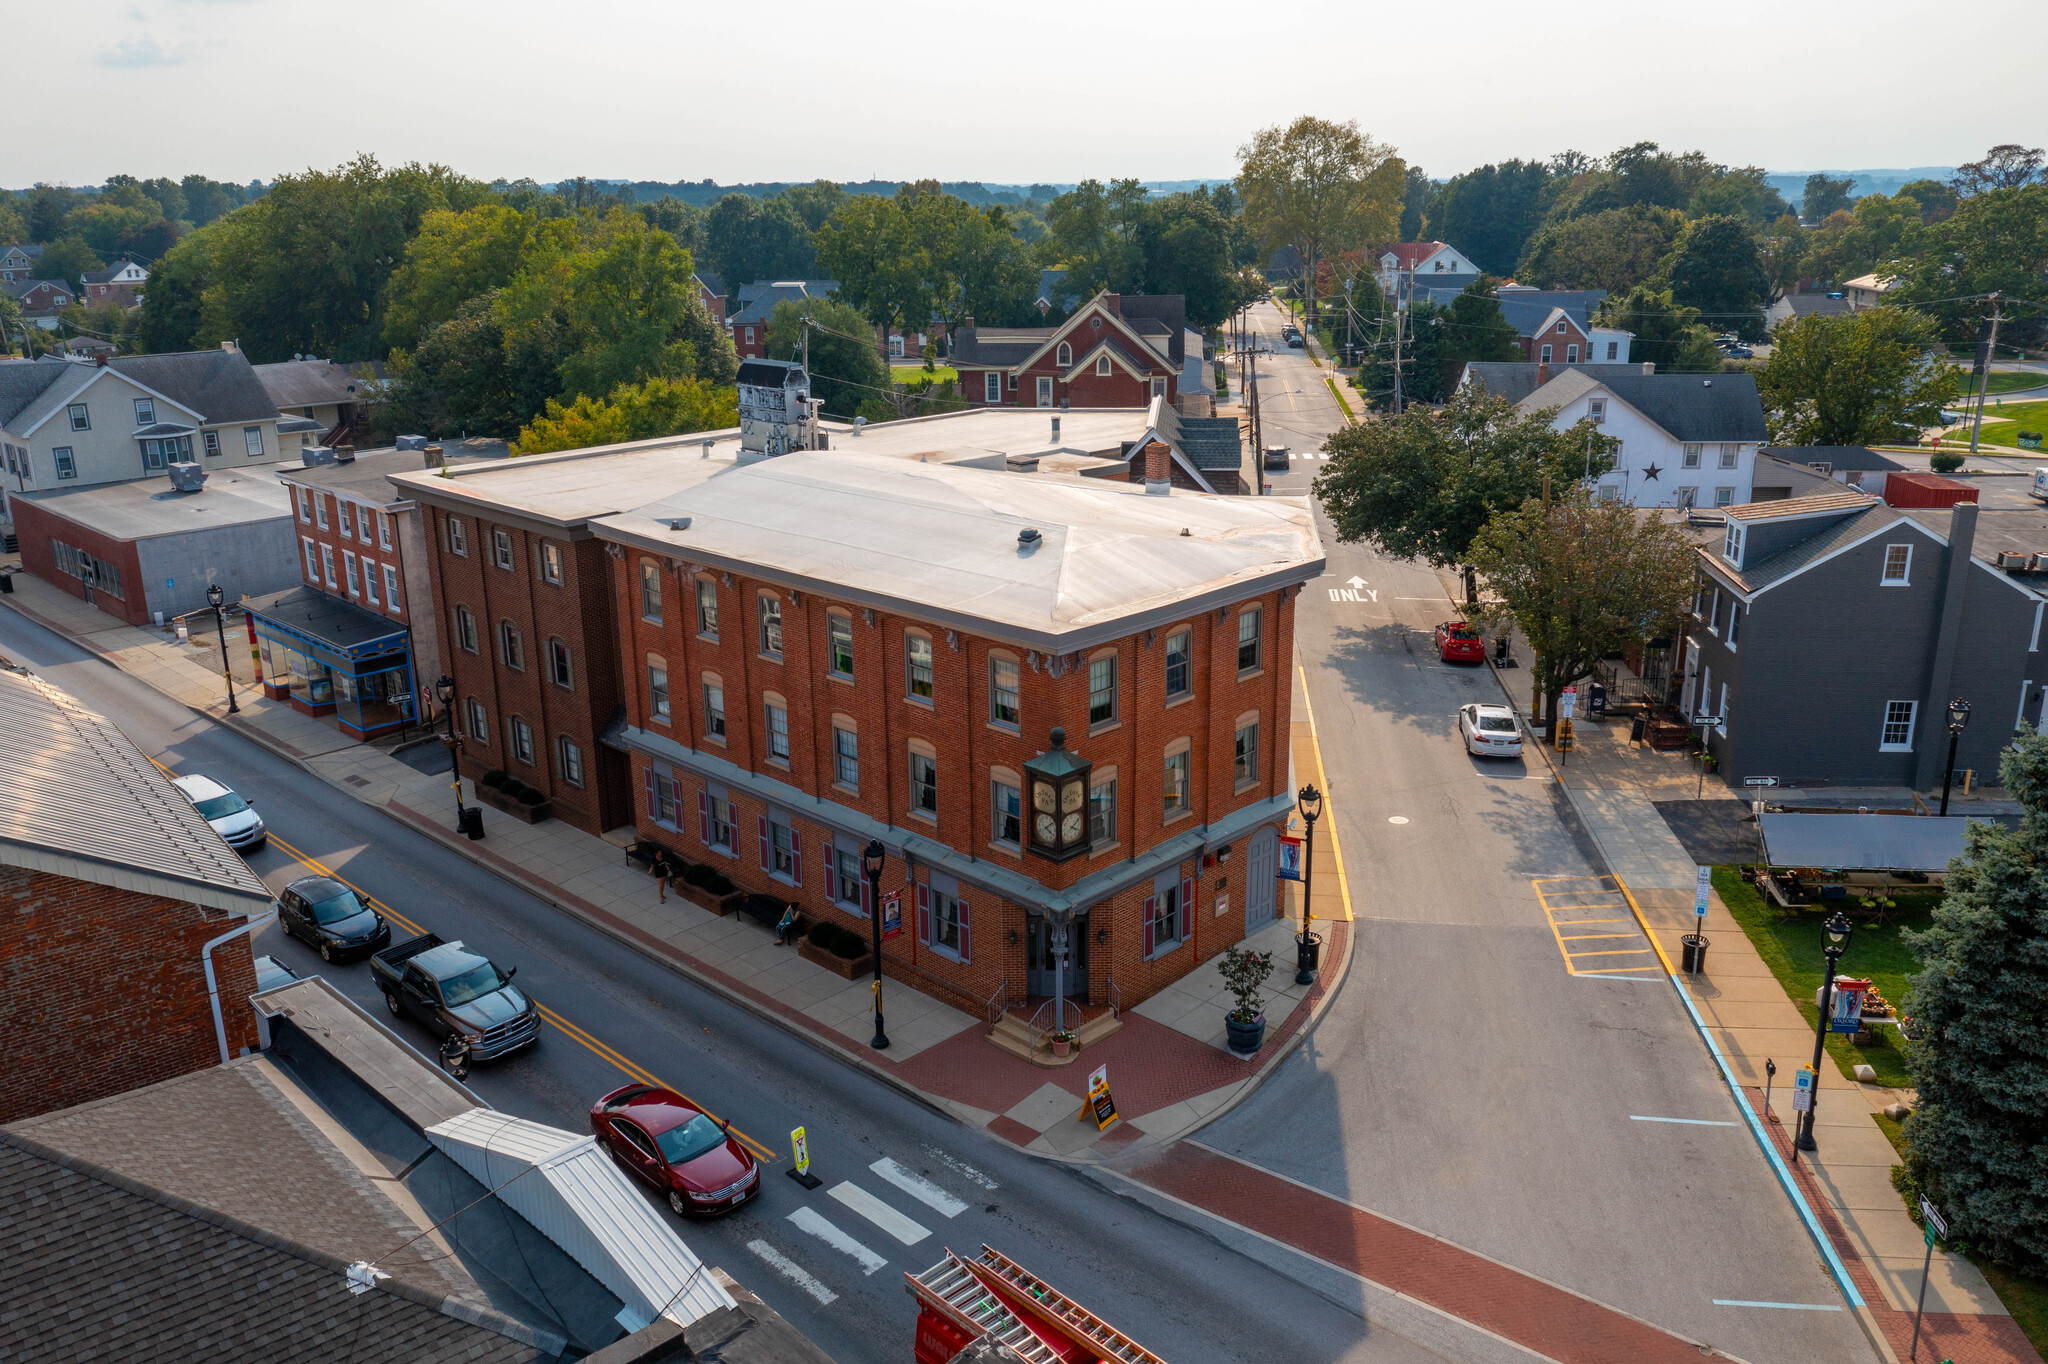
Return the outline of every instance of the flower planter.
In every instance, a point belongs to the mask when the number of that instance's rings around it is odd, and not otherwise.
[[[529,805],[494,788],[476,784],[473,789],[479,802],[531,825],[537,824],[552,817],[551,801],[544,801],[536,805]]]
[[[815,946],[806,938],[799,938],[798,943],[800,957],[834,972],[845,980],[853,981],[872,968],[872,958],[859,958],[847,959]]]
[[[745,892],[736,889],[719,896],[701,887],[687,884],[678,879],[671,882],[672,887],[687,901],[720,916],[730,913],[745,896]]]
[[[1052,1054],[1058,1058],[1064,1058],[1070,1055],[1072,1044],[1071,1040],[1063,1037],[1054,1037],[1051,1041]]]
[[[1229,1049],[1241,1055],[1255,1054],[1262,1046],[1265,1027],[1265,1019],[1262,1011],[1250,1024],[1239,1023],[1234,1016],[1225,1016]]]

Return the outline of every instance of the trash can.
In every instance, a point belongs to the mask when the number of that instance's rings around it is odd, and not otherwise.
[[[1319,970],[1320,949],[1322,942],[1320,935],[1310,934],[1296,936],[1298,973],[1312,974]]]
[[[1703,970],[1705,957],[1709,941],[1706,936],[1699,934],[1686,934],[1681,937],[1682,949],[1682,970],[1689,974],[1696,974]]]
[[[463,807],[460,819],[460,831],[472,840],[480,840],[485,837],[481,806]]]
[[[14,591],[11,572],[0,573],[0,594],[12,595]]]

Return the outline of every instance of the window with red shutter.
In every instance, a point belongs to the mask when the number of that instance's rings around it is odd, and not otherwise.
[[[653,769],[650,765],[644,772],[648,814],[651,820],[659,823],[659,799],[656,784],[657,777]]]
[[[790,827],[791,855],[791,876],[796,886],[801,887],[803,883],[803,865],[801,833],[792,820]]]
[[[1194,904],[1196,889],[1196,881],[1192,878],[1187,878],[1182,881],[1180,899],[1174,930],[1176,940],[1185,939],[1192,934],[1194,926]]]
[[[929,947],[931,940],[930,907],[929,885],[920,882],[916,887],[917,934],[920,942]]]
[[[708,792],[701,789],[696,793],[700,820],[700,839],[707,846],[711,846],[712,840],[709,798]]]

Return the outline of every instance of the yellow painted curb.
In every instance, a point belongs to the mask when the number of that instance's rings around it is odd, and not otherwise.
[[[1329,821],[1328,830],[1332,845],[1333,859],[1336,863],[1340,894],[1344,909],[1346,922],[1355,922],[1355,915],[1348,889],[1348,883],[1332,804],[1329,797],[1329,783],[1325,772],[1304,669],[1298,663],[1297,672],[1303,688],[1305,713],[1309,724],[1312,750],[1315,756],[1318,784],[1324,794],[1325,816]],[[1304,909],[1308,905],[1304,896]]]
[[[1675,969],[1643,914],[1632,893],[1621,876],[1610,872],[1622,892],[1646,938],[1650,941],[1665,969],[1667,975],[1676,975]]]

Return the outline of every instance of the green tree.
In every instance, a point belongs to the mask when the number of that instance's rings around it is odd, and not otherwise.
[[[1914,1025],[1908,1052],[1919,1101],[1905,1127],[1909,1167],[1948,1220],[1952,1235],[2001,1260],[2036,1271],[2048,1260],[2048,1053],[2040,1044],[2048,1019],[2048,737],[2022,732],[2000,757],[2000,783],[2024,810],[2018,829],[1973,820],[1966,826],[1964,854],[1952,863],[1942,899],[1929,930],[1905,937],[1924,964],[1907,1002]]]
[[[1233,253],[1231,224],[1208,200],[1186,194],[1175,194],[1153,204],[1140,228],[1146,293],[1184,296],[1188,321],[1202,327],[1217,325],[1234,313],[1242,300]]]
[[[1952,215],[1959,200],[1953,189],[1940,181],[1928,178],[1906,183],[1898,192],[1898,196],[1913,200],[1919,206],[1922,222],[1928,224],[1940,221]]]
[[[0,356],[29,358],[33,356],[22,353],[30,347],[29,330],[18,301],[10,294],[0,290]]]
[[[1992,147],[1983,159],[1958,166],[1950,184],[1958,196],[1966,197],[2002,189],[2017,189],[2037,183],[2041,179],[2044,156],[2043,148],[2027,149],[2020,145],[2008,143]]]
[[[1854,179],[1831,179],[1820,171],[1806,177],[1800,208],[1800,216],[1810,223],[1820,223],[1836,211],[1851,208],[1851,192],[1854,187]]]
[[[1405,165],[1393,150],[1366,137],[1354,122],[1337,123],[1304,114],[1289,125],[1263,128],[1239,151],[1240,169],[1235,181],[1243,201],[1244,222],[1267,252],[1288,244],[1301,254],[1311,280],[1323,256],[1389,239],[1399,224],[1406,187]],[[1318,316],[1313,296],[1309,308],[1311,326]]]
[[[1812,233],[1803,268],[1804,275],[1837,284],[1916,251],[1921,229],[1920,204],[1902,195],[1897,197],[1872,194],[1856,200],[1852,209],[1834,214],[1823,228]]]
[[[787,202],[807,231],[814,233],[824,224],[848,197],[840,185],[830,180],[819,179],[807,184],[790,186],[778,196]]]
[[[103,198],[73,211],[66,220],[66,235],[81,238],[102,258],[110,258],[118,254],[120,242],[124,234],[162,220],[162,216],[152,201],[145,207],[129,205]],[[143,197],[136,190],[135,197]]]
[[[31,239],[28,224],[20,209],[15,196],[0,190],[0,246],[26,243]]]
[[[40,243],[53,242],[64,233],[66,221],[73,210],[81,204],[82,198],[77,192],[67,187],[39,183],[26,193],[23,213],[27,220],[32,241]]]
[[[1488,164],[1447,181],[1433,198],[1424,230],[1430,239],[1454,243],[1484,272],[1503,276],[1513,272],[1526,244],[1543,222],[1552,197],[1553,183],[1545,165],[1533,161],[1511,160],[1497,165]]]
[[[498,315],[496,292],[462,303],[453,316],[432,326],[415,349],[393,351],[388,362],[390,411],[398,428],[438,437],[465,434],[511,436],[536,415],[557,392],[561,340],[552,326],[527,327],[511,346]]]
[[[782,196],[760,201],[740,193],[727,193],[709,210],[704,221],[705,263],[718,274],[730,291],[753,282],[809,278],[816,263],[810,233],[794,206]]]
[[[1599,305],[1594,316],[1595,325],[1633,332],[1630,348],[1631,360],[1653,362],[1657,372],[1719,372],[1723,360],[1708,329],[1699,320],[1699,310],[1675,303],[1671,290],[1641,283],[1620,296],[1610,296]]]
[[[1048,262],[1067,269],[1069,285],[1084,298],[1103,288],[1134,293],[1141,287],[1146,262],[1139,234],[1147,216],[1148,194],[1138,179],[1114,179],[1107,185],[1090,178],[1054,200],[1047,209],[1048,240],[1044,249]]]
[[[508,284],[522,268],[542,226],[536,218],[496,203],[485,203],[459,213],[438,209],[423,216],[419,233],[405,245],[404,256],[387,284],[383,301],[383,341],[392,348],[415,346],[431,323],[451,316],[462,302]],[[559,219],[555,237],[574,236],[573,222]]]
[[[1684,216],[1676,210],[1637,205],[1548,223],[1529,240],[1516,273],[1522,281],[1540,288],[1593,289],[1624,292],[1653,276],[1684,226]]]
[[[1981,320],[1989,314],[1990,305],[1977,296],[2000,290],[2013,299],[2036,299],[2043,274],[2048,272],[2048,184],[2037,183],[2018,188],[1989,189],[1960,200],[1953,215],[1924,229],[1919,253],[1897,264],[1900,287],[1890,296],[1893,301],[1920,308],[1941,320],[1943,339],[1964,344],[1974,339]],[[2037,309],[2008,312],[2000,341],[2035,345],[2044,337],[2044,313]]]
[[[777,359],[801,359],[803,319],[808,316],[815,325],[810,329],[808,369],[813,397],[821,401],[825,414],[845,418],[860,415],[863,404],[874,398],[887,398],[893,391],[889,369],[873,344],[874,326],[849,304],[831,300],[807,300],[802,303],[787,299],[778,303],[769,317],[766,334],[767,355]]]
[[[1707,322],[1747,339],[1760,340],[1764,334],[1762,310],[1769,287],[1755,237],[1747,223],[1729,215],[1694,220],[1683,231],[1664,269],[1675,301],[1681,305],[1698,309]]]
[[[657,377],[638,385],[622,384],[601,401],[582,394],[566,405],[552,398],[547,401],[544,415],[519,431],[518,446],[526,454],[592,447],[737,426],[738,422],[736,388],[711,385],[693,378],[669,379]]]
[[[875,319],[876,324],[906,327],[909,318],[930,316],[934,301],[929,282],[928,263],[915,259],[909,217],[900,201],[875,195],[858,195],[841,205],[817,234],[818,263],[839,285],[839,297],[865,318]]]
[[[186,206],[186,216],[197,227],[202,227],[218,219],[244,202],[244,191],[240,186],[211,180],[197,174],[184,176],[179,183]]]
[[[1567,483],[1562,494],[1541,500],[1531,498],[1492,517],[1471,541],[1470,558],[1484,580],[1492,604],[1477,613],[1491,624],[1518,626],[1536,657],[1533,682],[1553,718],[1562,689],[1590,673],[1601,658],[1668,630],[1680,618],[1697,582],[1697,558],[1691,544],[1676,526],[1657,516],[1640,517],[1624,502],[1595,502],[1586,488]]]
[[[141,351],[157,353],[194,349],[202,323],[203,293],[210,275],[210,249],[216,230],[204,227],[184,236],[151,267],[151,275],[138,317],[137,346]]]
[[[1522,358],[1516,329],[1503,318],[1498,301],[1498,280],[1483,274],[1454,298],[1445,313],[1442,358],[1446,386],[1456,381],[1451,371],[1470,361],[1516,361]]]
[[[1757,374],[1774,445],[1851,445],[1918,444],[1922,429],[1939,424],[1939,412],[1959,391],[1963,375],[1935,349],[1936,327],[1932,320],[1900,308],[1883,307],[1834,316],[1814,315],[1787,320],[1776,329],[1772,353]]]
[[[1419,241],[1439,186],[1421,168],[1411,164],[1405,167],[1401,216],[1397,231],[1401,242]]]
[[[83,273],[104,268],[105,262],[81,237],[67,236],[47,244],[34,266],[38,278],[67,282],[76,290]]]
[[[1546,477],[1562,488],[1585,476],[1590,447],[1594,476],[1609,469],[1615,442],[1584,421],[1562,431],[1554,429],[1554,409],[1524,414],[1506,400],[1471,387],[1460,389],[1440,413],[1414,408],[1401,415],[1346,427],[1329,437],[1323,448],[1332,458],[1313,486],[1342,542],[1364,542],[1393,557],[1421,559],[1441,567],[1467,559],[1475,537],[1498,513],[1517,507],[1541,491]]]

